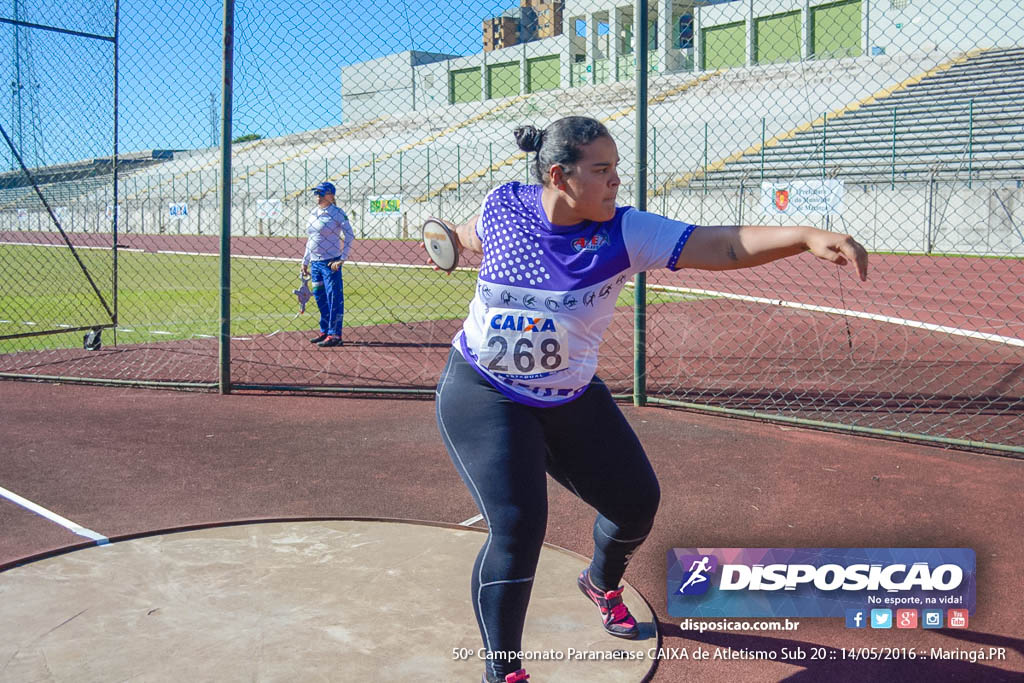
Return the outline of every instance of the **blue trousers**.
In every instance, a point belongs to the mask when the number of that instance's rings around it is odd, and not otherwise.
[[[343,323],[344,311],[344,295],[341,268],[333,272],[328,265],[330,261],[311,261],[310,266],[312,292],[320,313],[319,329],[323,333],[340,337]]]
[[[526,612],[547,523],[547,474],[597,511],[593,529],[594,553],[590,569],[591,581],[608,591],[617,588],[632,554],[651,531],[661,492],[652,468],[639,441],[602,381],[595,377],[588,389],[570,403],[553,407],[536,408],[513,402],[495,389],[453,349],[438,386],[436,405],[438,426],[453,463],[469,489],[488,526],[489,535],[476,560],[471,580],[473,604],[484,645],[488,653],[520,652]],[[490,657],[486,664],[492,676],[505,675],[522,667],[519,658]],[[574,590],[572,576],[565,583]]]

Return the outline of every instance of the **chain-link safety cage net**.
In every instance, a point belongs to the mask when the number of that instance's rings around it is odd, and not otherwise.
[[[114,143],[114,6],[99,7],[84,0],[72,0],[62,5],[14,0],[0,9],[3,55],[0,60],[4,90],[0,102],[0,268],[0,372],[45,373],[46,366],[78,355],[67,348],[82,348],[87,334],[92,346],[111,339],[118,305],[114,283],[113,201],[112,190]],[[87,364],[79,364],[78,371],[87,372]]]
[[[804,254],[754,269],[650,274],[651,295],[664,298],[650,307],[648,343],[649,391],[656,397],[803,421],[839,423],[858,429],[924,433],[937,438],[1024,446],[1021,428],[1024,346],[1024,211],[1024,22],[1024,10],[1018,2],[947,3],[924,0],[875,0],[694,3],[657,2],[652,53],[652,91],[663,81],[692,84],[683,95],[650,105],[651,210],[700,224],[809,225],[852,235],[871,252],[869,281],[861,283],[854,272]],[[599,45],[596,58],[620,65],[629,43],[611,39]],[[593,22],[617,21],[609,14],[596,14]]]
[[[871,251],[870,280],[806,254],[741,271],[651,271],[648,275],[644,384],[650,401],[880,433],[897,433],[1021,452],[1024,217],[1021,212],[1024,175],[1024,10],[1010,0],[954,5],[931,0],[701,2],[653,0],[640,21],[633,2],[511,0],[309,4],[237,0],[234,4],[231,176],[230,379],[235,387],[430,392],[475,291],[477,259],[470,257],[449,277],[427,266],[419,229],[429,215],[460,223],[476,213],[489,190],[508,181],[536,182],[512,129],[581,114],[604,121],[619,147],[620,204],[636,204],[637,26],[647,25],[647,210],[699,225],[810,225],[851,234]],[[12,96],[1,122],[45,197],[59,197],[48,212],[13,159],[3,188],[4,276],[0,370],[8,373],[214,385],[219,376],[223,3],[210,0],[124,0],[118,7],[119,142],[116,223],[111,164],[113,45],[108,41],[17,24],[69,26],[81,34],[112,36],[115,5],[59,13],[38,0],[25,0],[6,12]],[[341,272],[344,302],[343,346],[317,347],[320,313],[300,270],[309,230],[319,219],[315,186],[328,181],[355,234]],[[602,347],[599,373],[616,394],[634,393],[634,290],[625,288]],[[117,321],[98,345],[81,332]],[[22,336],[43,329],[75,329],[75,333]]]

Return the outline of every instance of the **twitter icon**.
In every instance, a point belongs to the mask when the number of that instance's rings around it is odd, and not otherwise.
[[[892,611],[889,609],[871,609],[871,624],[872,628],[881,629],[892,629]]]

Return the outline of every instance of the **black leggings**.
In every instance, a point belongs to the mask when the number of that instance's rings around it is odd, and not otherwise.
[[[590,570],[593,583],[606,590],[616,589],[632,554],[650,532],[659,501],[659,486],[642,446],[603,382],[595,377],[586,392],[566,405],[537,408],[514,402],[497,391],[453,349],[437,388],[437,420],[446,448],[490,529],[488,537],[476,560],[472,577],[472,600],[486,651],[503,654],[486,659],[490,674],[504,675],[522,668],[519,659],[505,659],[504,653],[520,651],[523,628],[534,575],[544,537],[547,518],[546,473],[598,511],[593,532],[595,547]]]

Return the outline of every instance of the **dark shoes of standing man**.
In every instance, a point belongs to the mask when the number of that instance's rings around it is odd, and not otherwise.
[[[340,336],[329,335],[325,333],[320,333],[320,334],[310,339],[310,342],[322,348],[340,346],[344,344]]]

